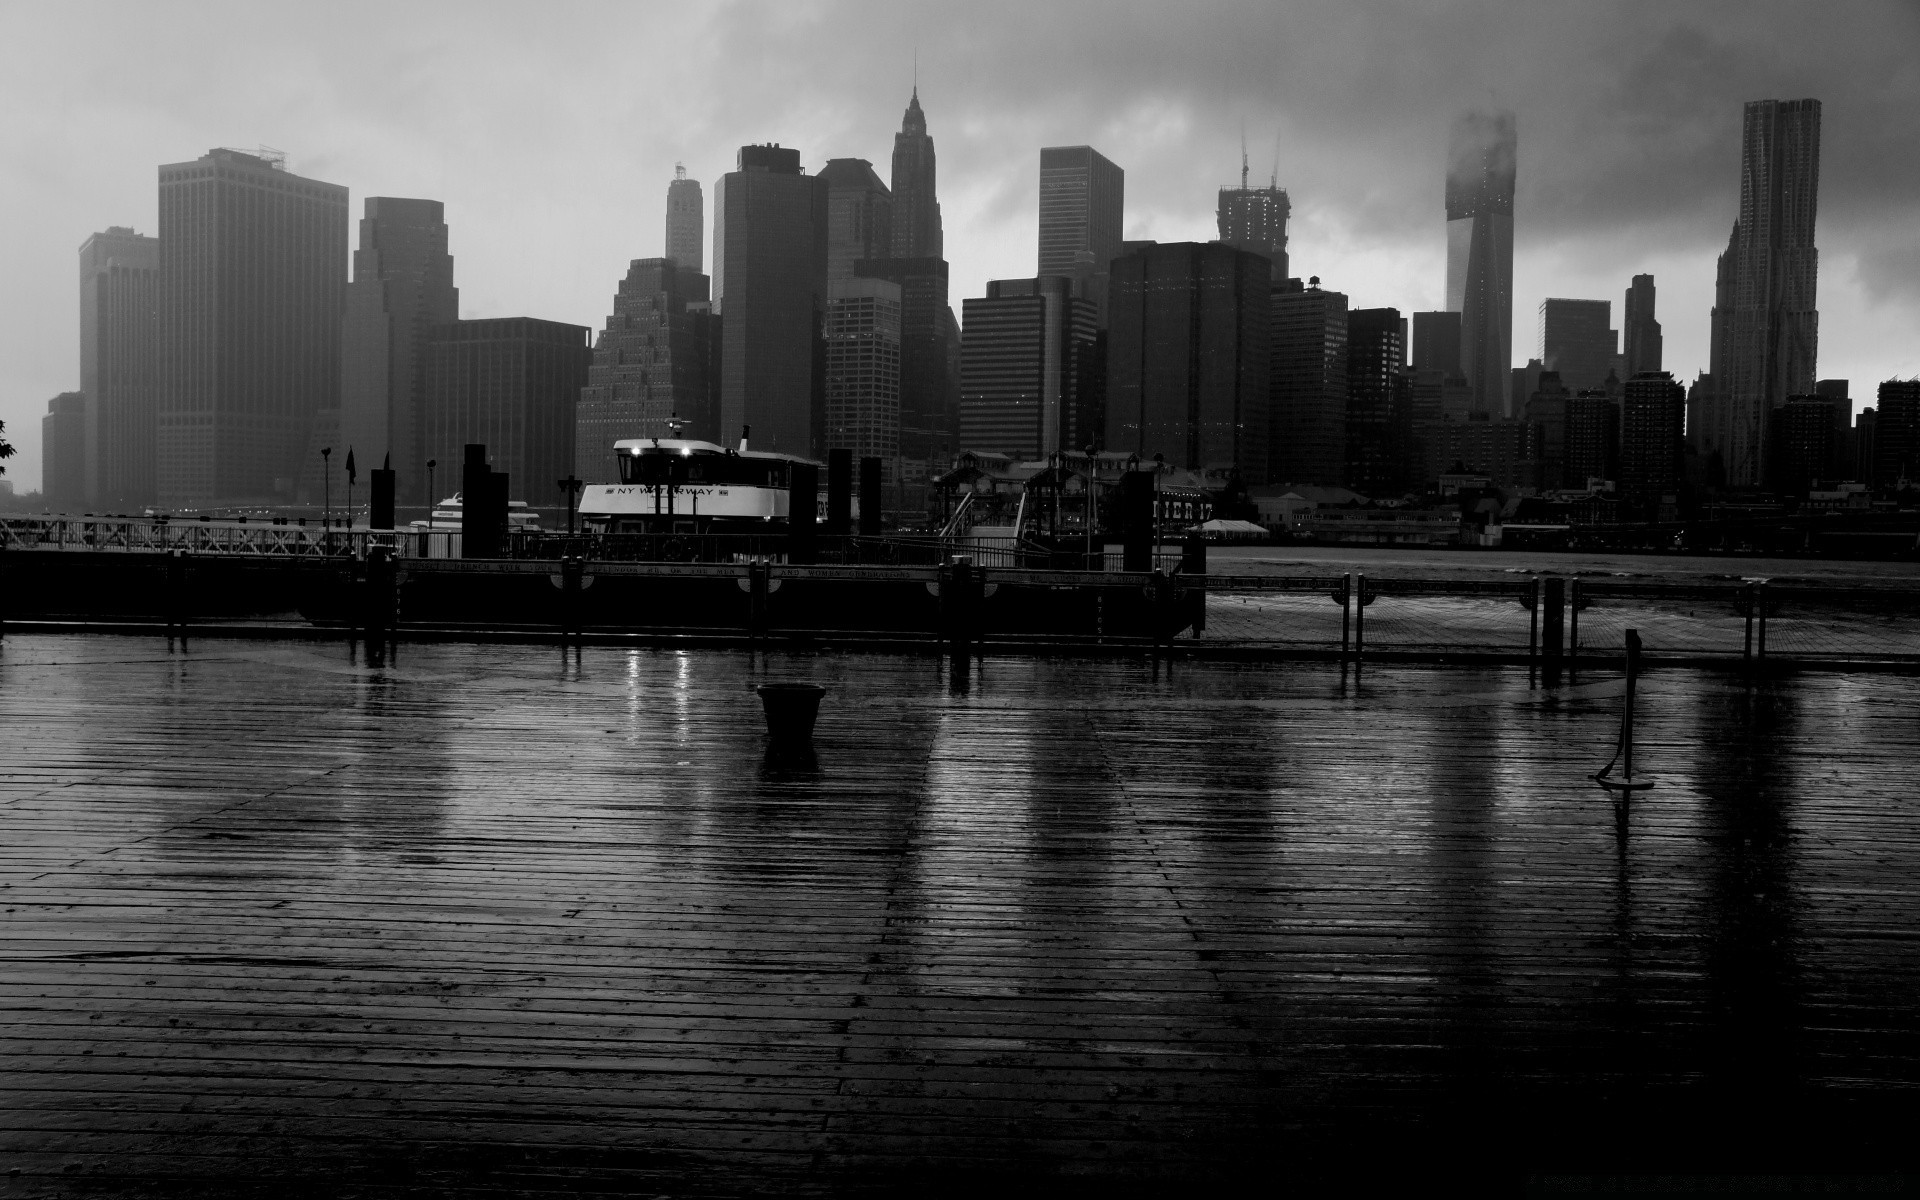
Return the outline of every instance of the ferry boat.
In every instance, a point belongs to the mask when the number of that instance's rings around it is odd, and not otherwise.
[[[787,522],[793,465],[806,463],[821,467],[815,460],[787,454],[749,450],[744,436],[736,449],[712,442],[677,438],[640,438],[615,442],[620,482],[585,486],[577,511],[588,532],[693,534],[766,532]],[[825,496],[816,491],[816,505],[824,505]]]
[[[452,497],[442,500],[433,508],[431,521],[415,520],[410,522],[410,530],[417,532],[433,529],[437,532],[461,532],[463,516],[463,493],[456,492]],[[525,501],[509,501],[508,526],[510,532],[539,532],[538,516]]]

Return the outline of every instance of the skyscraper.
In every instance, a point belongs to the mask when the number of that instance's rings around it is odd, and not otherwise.
[[[883,478],[892,479],[900,446],[901,292],[899,285],[883,279],[851,276],[829,282],[825,324],[825,449],[849,449],[855,458],[876,457],[883,459]]]
[[[1739,218],[1729,244],[1731,319],[1716,311],[1725,338],[1724,363],[1712,369],[1726,396],[1723,445],[1728,485],[1757,486],[1767,478],[1766,444],[1772,423],[1769,414],[1790,396],[1812,392],[1817,350],[1817,252],[1814,243],[1819,171],[1820,101],[1807,99],[1794,101],[1758,100],[1745,105]]]
[[[1663,344],[1661,325],[1655,318],[1656,289],[1653,275],[1643,274],[1633,276],[1632,284],[1626,293],[1623,310],[1624,348],[1624,369],[1629,381],[1637,374],[1661,371]]]
[[[1876,416],[1872,424],[1871,444],[1874,484],[1879,487],[1891,488],[1920,481],[1920,379],[1896,380],[1882,382],[1878,387]]]
[[[1611,370],[1617,344],[1617,332],[1610,327],[1610,301],[1550,298],[1543,301],[1539,310],[1539,335],[1544,369],[1557,371],[1566,387],[1575,392],[1603,387]]]
[[[1625,515],[1639,519],[1659,519],[1663,498],[1677,493],[1681,479],[1684,433],[1686,389],[1666,371],[1648,371],[1635,374],[1625,384],[1620,425],[1619,494]]]
[[[850,158],[829,159],[818,175],[827,189],[827,285],[853,278],[857,261],[889,258],[892,245],[892,195],[867,160]]]
[[[198,160],[159,167],[160,315],[160,394],[156,424],[156,491],[163,506],[193,506],[228,501],[288,498],[310,427],[323,410],[337,410],[340,395],[341,331],[347,257],[347,188],[289,174],[281,158],[216,148]]]
[[[669,258],[634,259],[613,300],[613,308],[598,339],[575,410],[573,472],[588,482],[612,482],[618,478],[613,443],[623,439],[675,435],[668,422],[678,417],[680,437],[719,441],[723,436],[718,408],[718,385],[712,374],[714,321],[708,300],[709,278]]]
[[[771,145],[753,145],[740,148],[737,170],[722,177],[717,189],[714,233],[716,306],[721,315],[721,400],[723,436],[732,440],[742,425],[750,425],[755,447],[800,455],[820,453],[824,421],[824,352],[822,326],[826,297],[828,234],[827,180],[802,174],[799,150]]]
[[[86,504],[86,397],[80,392],[65,392],[49,400],[47,413],[42,419],[42,499],[53,512],[79,512]]]
[[[1441,371],[1447,377],[1463,377],[1461,357],[1461,313],[1440,311],[1436,312],[1417,312],[1412,315],[1411,365],[1417,369]]]
[[[684,165],[676,164],[674,180],[669,183],[666,215],[665,256],[693,274],[702,274],[704,270],[703,244],[704,224],[703,195],[699,181],[686,177]]]
[[[154,439],[158,376],[158,241],[121,226],[90,236],[80,249],[80,390],[84,397],[84,493],[87,503],[108,508],[149,503],[154,499]]]
[[[900,453],[905,463],[905,482],[915,484],[930,470],[935,476],[946,470],[954,450],[959,406],[960,385],[958,364],[960,332],[949,305],[948,263],[938,258],[876,258],[854,263],[855,276],[889,281],[899,287],[901,308]]]
[[[1079,281],[1082,296],[1094,302],[1105,324],[1110,262],[1122,252],[1124,205],[1124,171],[1089,146],[1043,148],[1040,153],[1039,246],[1037,276],[1064,275]]]
[[[963,300],[959,448],[1012,455],[1016,460],[1036,461],[1055,451],[1077,452],[1104,439],[1100,401],[1105,382],[1097,313],[1091,302],[1077,296],[1074,280],[1058,276],[988,282],[986,297]]]
[[[365,200],[352,282],[347,285],[342,336],[340,438],[357,451],[358,461],[376,465],[389,458],[396,471],[396,500],[410,504],[431,503],[438,498],[428,496],[420,427],[424,388],[422,364],[429,329],[458,320],[458,300],[441,201],[371,196]]]
[[[1517,137],[1512,113],[1462,113],[1452,128],[1446,195],[1448,230],[1447,309],[1462,314],[1462,367],[1484,411],[1508,415],[1511,401],[1513,202],[1515,189]]]
[[[1404,490],[1408,485],[1408,461],[1411,444],[1411,411],[1407,380],[1402,370],[1401,316],[1396,308],[1353,310],[1348,316],[1346,438],[1346,486],[1370,496],[1385,496]]]
[[[891,231],[891,251],[872,257],[920,258],[940,259],[944,257],[941,213],[936,190],[936,157],[933,139],[928,135],[925,117],[918,100],[916,87],[905,112],[901,129],[896,135],[891,171],[894,218]]]
[[[1162,456],[1175,468],[1233,467],[1247,485],[1265,484],[1268,467],[1271,345],[1270,263],[1262,256],[1217,243],[1155,244],[1112,261],[1106,396],[1106,449]]]
[[[1296,281],[1274,282],[1270,296],[1271,333],[1269,478],[1275,483],[1337,486],[1345,482],[1346,464],[1347,351],[1349,328],[1348,298],[1342,293],[1321,290],[1316,276],[1303,287]]]
[[[536,505],[553,505],[564,499],[556,483],[574,468],[575,403],[586,381],[590,357],[588,328],[533,318],[459,320],[431,328],[426,344],[423,458],[437,459],[444,480],[455,479],[454,465],[462,462],[466,444],[485,444],[495,471],[509,474],[510,497]]]
[[[1290,198],[1277,184],[1277,175],[1266,188],[1250,188],[1244,146],[1240,187],[1223,187],[1219,190],[1217,215],[1218,239],[1221,243],[1268,258],[1271,264],[1271,279],[1282,280],[1288,277],[1287,225],[1290,215]]]

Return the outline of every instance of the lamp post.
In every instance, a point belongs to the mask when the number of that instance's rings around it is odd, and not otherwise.
[[[427,523],[430,531],[433,527],[434,510],[437,505],[434,493],[434,471],[438,461],[430,459],[425,463],[429,477],[428,504],[429,509]]]
[[[323,459],[323,529],[325,533],[325,553],[331,553],[330,489],[330,447],[323,447],[320,452]]]

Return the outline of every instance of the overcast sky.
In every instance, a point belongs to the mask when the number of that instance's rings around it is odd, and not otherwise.
[[[1127,236],[1209,240],[1218,186],[1237,181],[1243,125],[1257,179],[1275,172],[1293,200],[1292,268],[1349,294],[1355,307],[1440,308],[1445,284],[1443,178],[1448,121],[1463,107],[1505,105],[1519,118],[1514,355],[1538,354],[1537,306],[1551,294],[1619,301],[1633,273],[1656,275],[1668,368],[1687,380],[1704,367],[1715,258],[1736,215],[1742,101],[1815,96],[1824,106],[1819,225],[1820,375],[1852,379],[1856,405],[1884,378],[1920,374],[1920,3],[1354,3],[711,3],[31,4],[0,1],[0,229],[0,417],[21,454],[6,465],[20,491],[39,487],[40,420],[50,396],[77,386],[77,247],[91,233],[115,224],[155,232],[157,164],[193,159],[215,145],[280,147],[294,172],[350,187],[355,220],[366,195],[444,200],[465,317],[527,315],[600,326],[628,259],[661,254],[665,188],[678,160],[707,190],[748,141],[797,146],[810,173],[829,157],[868,157],[885,178],[918,51],[920,95],[936,145],[954,308],[992,279],[1035,271],[1038,147],[1090,142],[1127,171]]]

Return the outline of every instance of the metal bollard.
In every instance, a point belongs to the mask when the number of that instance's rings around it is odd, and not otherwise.
[[[1542,615],[1542,654],[1545,666],[1550,670],[1558,670],[1563,648],[1565,588],[1565,581],[1557,577],[1550,577],[1543,580],[1541,589],[1544,611]]]
[[[1363,654],[1365,622],[1365,610],[1375,597],[1368,592],[1366,574],[1356,572],[1354,594],[1355,611],[1353,658],[1357,666]]]

